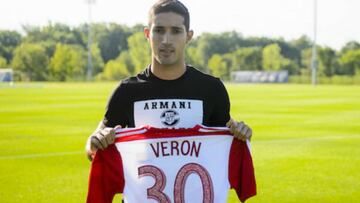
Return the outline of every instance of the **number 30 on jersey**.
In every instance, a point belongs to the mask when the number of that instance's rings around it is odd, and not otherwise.
[[[173,189],[174,197],[174,203],[185,203],[184,195],[184,191],[187,179],[189,175],[193,174],[197,174],[201,181],[203,188],[203,203],[213,203],[214,200],[213,195],[213,186],[211,178],[207,170],[202,166],[196,163],[189,163],[181,167],[176,176],[174,185]],[[166,185],[166,176],[164,172],[159,168],[155,166],[151,165],[146,165],[138,168],[138,174],[139,178],[146,176],[152,176],[155,180],[155,184],[151,187],[147,189],[147,197],[155,200],[161,203],[171,203],[169,196],[163,192]]]

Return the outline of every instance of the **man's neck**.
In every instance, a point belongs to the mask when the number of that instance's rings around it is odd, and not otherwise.
[[[174,80],[180,78],[186,71],[186,66],[185,62],[183,62],[178,64],[168,65],[162,65],[158,63],[154,60],[151,65],[151,72],[157,77],[163,80]]]

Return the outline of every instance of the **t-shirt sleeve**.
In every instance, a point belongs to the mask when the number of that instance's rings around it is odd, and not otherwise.
[[[229,166],[229,180],[231,188],[235,189],[236,192],[239,199],[243,202],[247,199],[255,195],[256,195],[256,183],[253,164],[251,155],[250,150],[246,142],[241,141],[234,138],[230,149]]]
[[[126,84],[122,83],[113,91],[113,92],[109,99],[103,121],[103,124],[108,127],[115,127],[116,125],[120,125],[123,127],[125,127],[129,125],[128,113],[127,100],[129,95],[126,94]]]
[[[121,157],[114,144],[110,146],[104,150],[98,150],[92,162],[90,174],[89,179],[88,193],[87,198],[87,203],[112,203],[113,198],[115,194],[123,192],[124,184],[122,161]]]
[[[215,102],[213,111],[210,118],[210,126],[215,126],[222,127],[226,125],[230,118],[230,103],[228,94],[226,89],[224,85],[220,80],[221,79],[217,79],[217,83],[216,87],[213,91],[215,95],[213,97],[215,98],[213,98]]]

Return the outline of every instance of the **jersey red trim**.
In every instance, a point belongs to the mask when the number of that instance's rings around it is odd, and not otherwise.
[[[231,132],[225,128],[215,129],[217,128],[205,128],[201,125],[197,125],[192,128],[181,128],[177,129],[161,128],[157,128],[146,126],[139,128],[129,129],[131,130],[125,129],[119,129],[116,133],[115,143],[118,142],[134,141],[139,140],[146,139],[167,138],[189,136],[232,136]]]
[[[236,139],[233,139],[230,151],[231,151],[229,159],[229,164],[228,171],[231,188],[234,188],[236,192],[239,199],[243,202],[247,199],[257,194],[256,185],[254,170],[252,159],[249,149],[248,143],[243,142]]]

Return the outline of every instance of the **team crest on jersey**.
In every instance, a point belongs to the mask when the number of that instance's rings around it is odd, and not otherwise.
[[[160,117],[162,120],[161,122],[165,125],[171,127],[171,126],[175,126],[180,120],[179,115],[179,113],[173,110],[167,110],[162,113]]]

